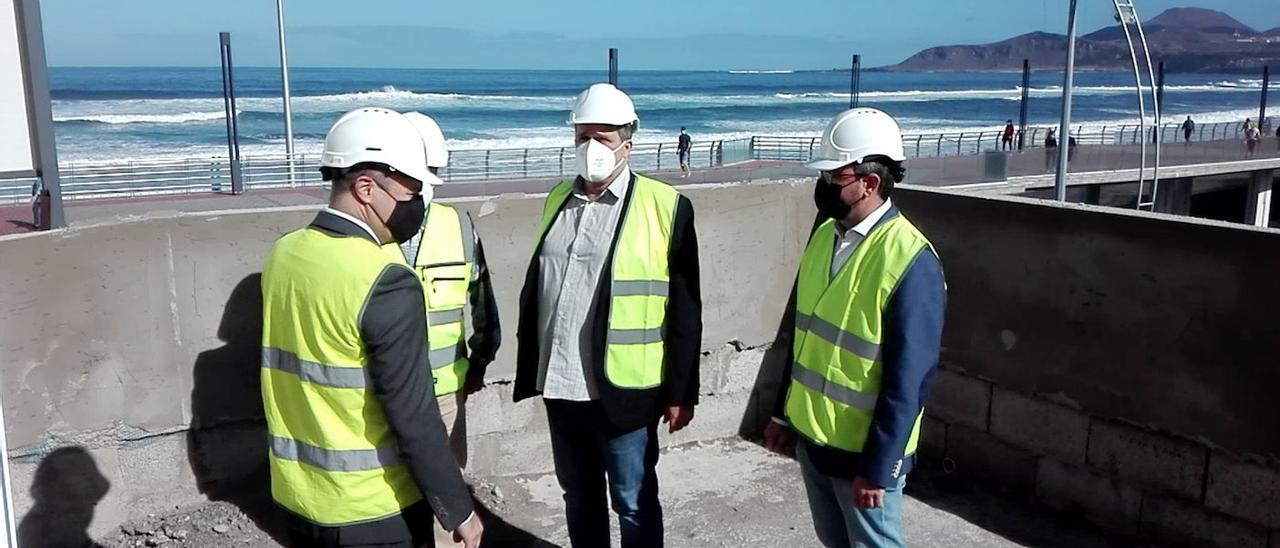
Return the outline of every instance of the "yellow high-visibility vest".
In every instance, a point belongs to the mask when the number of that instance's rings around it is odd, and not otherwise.
[[[274,501],[298,516],[322,526],[341,526],[392,517],[424,497],[398,455],[396,440],[366,375],[368,359],[360,330],[360,316],[377,278],[388,268],[409,268],[369,240],[358,237],[337,237],[309,228],[288,233],[274,245],[263,271],[262,394],[269,433],[271,485]]]
[[[475,240],[473,224],[469,215],[450,206],[432,202],[425,217],[416,258],[409,258],[422,284],[426,303],[428,324],[427,339],[429,346],[428,360],[435,382],[434,392],[437,397],[454,393],[462,388],[469,367],[464,316],[475,260]],[[401,248],[394,242],[383,246],[394,257],[404,258]]]
[[[830,220],[819,226],[811,237],[802,260],[798,278],[792,376],[785,407],[788,419],[798,432],[813,443],[852,452],[862,452],[868,435],[881,386],[882,370],[880,346],[884,335],[883,311],[899,282],[919,253],[934,253],[928,240],[904,217],[897,215],[877,225],[859,245],[853,255],[833,278],[830,272],[834,252],[835,222]],[[917,448],[921,418],[917,417],[904,454],[913,454]]]
[[[616,235],[608,302],[609,310],[605,360],[605,378],[614,386],[625,389],[646,389],[660,386],[664,377],[665,349],[664,332],[669,292],[670,273],[668,261],[679,193],[669,185],[637,174],[632,185],[625,215]],[[540,224],[538,242],[542,241],[573,190],[575,181],[567,180],[558,184],[548,195]]]

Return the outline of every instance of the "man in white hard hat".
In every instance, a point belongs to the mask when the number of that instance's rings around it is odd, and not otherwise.
[[[538,230],[537,245],[521,292],[515,400],[542,395],[547,413],[557,477],[565,495],[568,531],[572,545],[578,548],[610,546],[609,501],[618,517],[623,547],[656,547],[664,542],[655,466],[658,458],[657,429],[660,417],[674,433],[690,423],[698,396],[698,374],[702,325],[697,247],[692,204],[669,185],[632,172],[628,161],[638,120],[631,98],[610,84],[594,84],[577,97],[568,121],[574,126],[578,177],[559,183],[549,194]]]
[[[442,184],[439,171],[447,166],[448,156],[444,136],[438,124],[429,116],[416,112],[408,112],[403,114],[416,127],[424,142],[427,171],[423,194],[428,207],[420,229],[406,242],[385,246],[393,253],[404,259],[417,271],[425,299],[427,318],[428,361],[434,378],[434,391],[454,457],[464,469],[467,459],[465,404],[468,396],[483,389],[485,369],[495,358],[501,340],[497,306],[480,237],[469,214],[433,200],[432,187]],[[435,547],[459,546],[450,532],[437,524],[435,538]],[[464,308],[470,303],[473,335],[468,339],[464,322]]]
[[[424,181],[430,180],[422,139],[413,124],[399,113],[385,109],[367,108],[347,113],[336,122],[326,138],[321,162],[323,178],[332,184],[329,204],[308,227],[284,235],[273,247],[262,272],[263,314],[262,394],[270,438],[269,457],[273,499],[283,510],[292,546],[323,547],[366,545],[416,547],[432,543],[432,515],[468,547],[478,547],[483,529],[457,465],[448,450],[448,440],[432,390],[425,341],[427,315],[422,288],[413,269],[381,247],[387,243],[407,241],[421,225],[425,206],[421,195]]]
[[[819,155],[805,165],[821,172],[815,188],[815,202],[822,221],[811,236],[796,279],[794,345],[773,417],[765,432],[766,447],[780,453],[796,431],[800,434],[797,451],[818,539],[827,547],[904,547],[901,529],[902,489],[914,463],[923,408],[938,360],[946,297],[941,263],[928,239],[893,205],[891,194],[904,175],[904,153],[898,123],[885,112],[862,107],[840,113],[825,130]]]

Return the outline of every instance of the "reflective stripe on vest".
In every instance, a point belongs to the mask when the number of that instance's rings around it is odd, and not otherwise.
[[[278,458],[302,463],[328,471],[339,472],[353,472],[374,470],[402,464],[397,447],[390,446],[373,449],[339,450],[326,449],[285,437],[271,436],[270,447],[272,454]]]
[[[463,320],[464,307],[458,307],[450,309],[434,311],[428,311],[428,326],[436,326],[462,322]]]
[[[903,216],[895,214],[875,227],[858,246],[853,255],[833,279],[830,273],[836,236],[835,223],[829,220],[816,229],[805,251],[798,277],[792,377],[786,403],[787,416],[796,430],[814,443],[852,452],[861,452],[868,435],[879,395],[882,372],[880,357],[884,330],[882,313],[903,275],[920,254],[933,252],[928,240]],[[914,453],[918,442],[920,420],[918,417],[904,453]]]
[[[796,329],[809,332],[828,342],[859,356],[872,361],[878,360],[880,350],[878,344],[867,341],[855,333],[845,331],[833,324],[822,319],[805,314],[797,313],[796,318]]]
[[[668,261],[679,194],[669,185],[637,174],[623,205],[625,214],[615,235],[604,365],[605,378],[615,387],[627,389],[647,389],[659,386],[663,380],[665,356],[665,329],[670,277]],[[574,181],[570,180],[558,184],[548,195],[539,228],[539,247],[573,190]]]
[[[431,202],[425,218],[416,257],[410,258],[422,284],[427,308],[427,338],[429,346],[428,361],[433,373],[435,395],[440,396],[457,392],[462,386],[469,368],[467,354],[464,312],[473,271],[475,252],[474,228],[470,216],[447,205]],[[402,255],[399,246],[390,243],[386,248],[390,253]]]
[[[879,394],[862,392],[835,384],[831,382],[820,374],[805,366],[800,365],[792,367],[792,377],[793,381],[836,402],[866,411],[873,411]]]
[[[369,386],[366,373],[367,357],[360,331],[360,316],[375,281],[388,268],[409,268],[364,238],[332,236],[315,229],[304,229],[287,234],[276,243],[264,267],[262,277],[263,307],[262,396],[270,438],[269,459],[273,499],[292,513],[322,526],[338,526],[385,518],[420,500],[422,495],[407,468],[398,459],[396,441],[381,406]]]
[[[366,388],[367,380],[364,368],[344,367],[336,367],[316,362],[301,359],[292,353],[278,348],[262,347],[262,368],[278,370],[298,376],[300,381],[323,386],[337,388]]]

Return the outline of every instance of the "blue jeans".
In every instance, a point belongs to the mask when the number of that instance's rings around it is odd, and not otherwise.
[[[860,509],[854,506],[852,498],[852,480],[823,474],[815,468],[805,449],[804,441],[797,445],[797,458],[800,463],[815,529],[819,539],[827,548],[875,548],[886,547],[901,548],[906,546],[902,536],[901,516],[902,504],[902,490],[906,482],[906,475],[900,476],[897,485],[886,487],[883,507],[878,509]]]
[[[565,494],[567,526],[571,544],[576,548],[610,547],[608,500],[612,499],[612,508],[619,518],[622,548],[647,548],[663,546],[662,510],[659,503],[656,465],[658,458],[657,421],[646,427],[630,431],[618,431],[611,426],[600,403],[545,400],[557,479]]]

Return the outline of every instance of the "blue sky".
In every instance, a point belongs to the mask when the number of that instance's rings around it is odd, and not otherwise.
[[[993,42],[1036,29],[1064,33],[1067,0],[651,0],[589,2],[557,0],[489,1],[381,0],[285,0],[291,66],[574,69],[601,67],[609,46],[620,47],[623,69],[714,69],[827,68],[847,66],[849,53],[862,53],[868,66],[896,63],[923,48],[938,45]],[[237,65],[277,65],[274,1],[268,0],[45,0],[42,4],[48,59],[55,66],[217,66],[217,31],[231,31]],[[1221,10],[1260,30],[1280,27],[1278,0],[1136,0],[1144,19],[1171,7],[1200,6]],[[1113,23],[1111,0],[1081,0],[1081,30],[1085,33]]]

